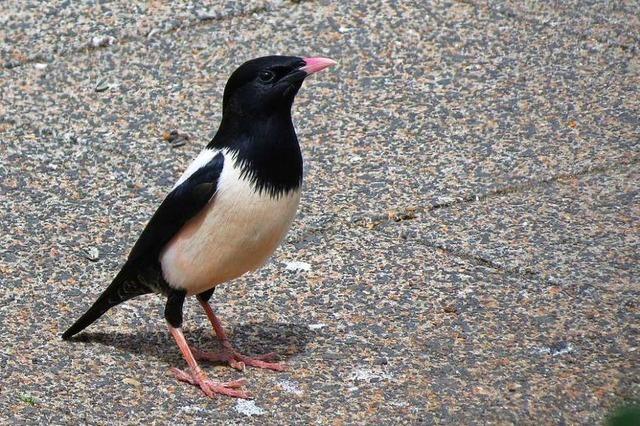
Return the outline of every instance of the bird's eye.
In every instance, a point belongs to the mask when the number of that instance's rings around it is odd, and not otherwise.
[[[259,80],[264,83],[268,83],[272,82],[275,78],[275,73],[269,70],[264,70],[259,73]]]

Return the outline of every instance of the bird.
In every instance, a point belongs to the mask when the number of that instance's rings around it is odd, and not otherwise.
[[[151,218],[131,250],[126,261],[111,283],[84,314],[61,335],[64,340],[68,340],[94,322],[112,307],[138,296],[153,293],[166,297],[164,315],[168,328],[188,366],[185,371],[174,367],[170,370],[178,380],[199,387],[206,396],[224,395],[239,398],[252,398],[244,389],[245,379],[221,382],[210,379],[199,365],[198,360],[223,362],[238,370],[244,370],[245,366],[281,371],[285,369],[285,364],[273,362],[277,355],[273,353],[252,357],[242,354],[233,347],[209,301],[216,287],[262,266],[280,244],[290,227],[299,205],[303,173],[303,160],[291,113],[295,97],[307,77],[336,64],[334,60],[322,57],[307,57],[274,55],[252,59],[242,64],[231,74],[224,88],[222,103],[222,117],[215,135],[179,178]],[[205,352],[188,344],[182,330],[184,300],[194,295],[205,312],[222,347],[218,353]]]

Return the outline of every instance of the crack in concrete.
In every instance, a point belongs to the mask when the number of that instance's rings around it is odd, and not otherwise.
[[[417,219],[419,214],[421,214],[452,207],[462,204],[479,202],[504,196],[537,189],[555,184],[564,180],[609,172],[622,170],[628,167],[640,163],[640,157],[624,162],[609,165],[590,166],[576,172],[560,173],[545,179],[526,182],[522,184],[505,186],[482,194],[472,194],[449,201],[437,203],[427,206],[411,206],[392,210],[382,213],[375,212],[358,214],[349,221],[356,225],[371,229],[375,229],[388,224],[397,223]]]
[[[425,208],[419,210],[422,212],[429,212],[441,209],[455,206],[459,204],[479,202],[486,200],[536,189],[555,184],[563,180],[605,173],[612,171],[618,171],[630,166],[640,163],[640,157],[624,162],[617,163],[610,165],[591,166],[575,172],[561,173],[544,179],[528,182],[522,184],[503,187],[480,195],[476,194],[471,195],[447,202],[437,203]]]
[[[394,238],[381,228],[385,225],[389,225],[417,218],[417,213],[424,213],[468,202],[477,202],[488,199],[516,193],[554,184],[563,180],[573,178],[605,173],[611,171],[618,171],[640,163],[640,158],[634,158],[627,162],[590,167],[573,173],[562,173],[549,178],[520,185],[516,185],[498,189],[480,196],[474,195],[450,202],[433,205],[425,208],[411,207],[405,210],[411,213],[406,217],[400,214],[395,221],[389,213],[360,217],[349,222],[357,226],[362,226],[391,238]],[[479,255],[445,246],[435,242],[418,239],[411,239],[412,242],[434,249],[440,250],[449,255],[483,266],[500,271],[512,276],[523,278],[540,280],[549,285],[560,286],[560,283],[550,278],[544,273],[527,268],[516,267],[512,268]],[[379,222],[375,222],[375,218],[383,219]],[[400,238],[407,239],[401,235]]]
[[[417,239],[410,239],[411,243],[417,244],[433,250],[443,252],[447,255],[470,262],[475,265],[493,269],[512,277],[521,278],[532,280],[541,281],[547,285],[560,286],[560,284],[542,273],[528,268],[511,268],[479,255],[460,250],[455,249],[436,242]],[[381,229],[372,228],[370,229],[390,241],[397,241],[397,238],[385,232]],[[407,241],[407,239],[400,236],[399,238]]]
[[[521,267],[512,268],[489,259],[482,256],[461,250],[457,250],[435,242],[415,239],[411,241],[427,247],[442,251],[448,255],[464,260],[469,261],[477,265],[500,271],[514,277],[539,280],[548,285],[560,286],[560,284],[539,271],[532,270],[528,268],[519,268]]]

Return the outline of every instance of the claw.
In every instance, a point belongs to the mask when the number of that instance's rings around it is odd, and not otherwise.
[[[209,379],[202,372],[198,373],[186,372],[177,368],[171,368],[171,372],[178,380],[197,386],[209,397],[213,397],[218,394],[245,399],[250,399],[252,398],[249,392],[237,390],[246,383],[246,379],[240,379],[228,382],[217,382]]]
[[[228,363],[233,368],[240,371],[244,371],[245,367],[248,366],[259,368],[268,369],[276,371],[286,371],[286,364],[269,362],[265,360],[272,360],[278,356],[274,353],[270,353],[253,357],[243,355],[231,348],[225,347],[222,351],[213,353],[204,351],[191,347],[191,351],[196,359],[199,360]]]
[[[277,354],[273,353],[269,353],[252,357],[246,356],[241,354],[233,348],[224,330],[220,321],[215,314],[207,301],[203,299],[199,299],[202,306],[214,329],[215,333],[223,347],[222,351],[215,353],[204,352],[195,348],[191,348],[194,357],[199,360],[228,363],[231,367],[243,372],[245,366],[267,369],[277,371],[286,371],[286,366],[280,363],[268,362],[277,358]]]

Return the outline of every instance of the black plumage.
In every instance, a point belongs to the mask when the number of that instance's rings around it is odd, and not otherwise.
[[[303,58],[276,56],[271,56],[251,61],[234,72],[226,85],[223,99],[223,118],[218,131],[207,147],[213,149],[231,149],[242,163],[244,175],[250,178],[258,191],[264,191],[274,196],[298,188],[302,182],[303,162],[298,141],[292,121],[291,108],[295,96],[300,88],[307,73],[298,69],[305,65]],[[274,78],[278,80],[279,90],[268,90],[257,75],[265,68],[273,71]]]
[[[196,215],[215,193],[218,179],[223,168],[224,158],[219,153],[207,164],[201,168],[169,193],[149,222],[131,251],[126,263],[109,286],[83,316],[82,316],[62,335],[63,339],[68,339],[90,325],[112,307],[134,297],[154,292],[169,295],[174,292],[163,278],[158,256],[164,246],[189,219]]]

